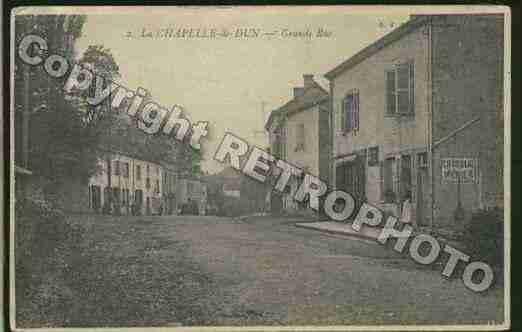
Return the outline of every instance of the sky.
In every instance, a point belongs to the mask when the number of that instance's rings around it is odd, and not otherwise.
[[[111,50],[120,69],[121,83],[132,90],[141,87],[150,91],[154,100],[167,109],[176,104],[185,108],[185,114],[192,121],[209,121],[209,135],[202,140],[203,161],[202,169],[210,173],[218,172],[225,166],[211,159],[225,132],[229,131],[253,144],[263,147],[267,147],[267,138],[263,127],[269,112],[291,99],[293,87],[302,86],[302,74],[314,74],[317,81],[328,90],[328,81],[322,76],[327,72],[407,19],[410,13],[407,7],[393,10],[347,7],[286,7],[198,8],[194,7],[170,8],[149,9],[101,9],[89,14],[81,36],[75,44],[78,56],[90,45],[100,44]],[[206,29],[225,30],[231,32],[231,37],[171,39],[141,37],[143,33],[165,28]],[[259,37],[241,38],[233,37],[237,29],[258,29]],[[281,35],[283,30],[290,32],[311,32],[312,36],[285,37]],[[327,37],[316,37],[319,28],[332,33]],[[275,31],[276,35],[263,35]]]

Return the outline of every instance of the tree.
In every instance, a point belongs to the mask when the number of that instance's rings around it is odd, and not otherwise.
[[[85,126],[82,113],[66,98],[62,89],[65,78],[59,79],[51,78],[44,70],[42,66],[31,66],[24,63],[17,57],[15,61],[15,93],[14,97],[15,111],[15,146],[20,150],[17,161],[30,168],[35,174],[40,175],[52,180],[56,180],[70,176],[85,178],[91,174],[95,166],[95,160],[93,153],[96,142],[96,133]],[[86,18],[81,15],[18,15],[15,21],[15,37],[18,42],[28,33],[37,34],[47,40],[50,50],[65,56],[71,60],[74,54],[73,45],[75,39],[79,37]]]

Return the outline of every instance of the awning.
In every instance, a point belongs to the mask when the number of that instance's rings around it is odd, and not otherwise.
[[[24,168],[16,165],[14,166],[15,170],[15,173],[20,174],[28,175],[32,175],[32,172],[29,170],[25,168]]]
[[[348,155],[336,157],[335,163],[351,162],[355,161],[355,160],[357,156],[356,154],[351,154],[349,155]]]

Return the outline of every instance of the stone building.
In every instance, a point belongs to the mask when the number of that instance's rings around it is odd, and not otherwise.
[[[272,111],[265,127],[269,134],[270,152],[277,158],[285,160],[306,172],[328,182],[329,164],[329,99],[328,92],[315,81],[312,75],[303,75],[303,87],[294,87],[292,99],[277,109]],[[293,198],[301,179],[292,177],[286,191],[281,195],[271,192],[271,212],[300,213],[308,214],[313,213],[306,202],[299,205]]]
[[[162,211],[164,215],[172,215],[177,213],[176,192],[176,187],[178,179],[178,174],[175,169],[171,166],[163,163],[162,182],[163,182],[162,189],[163,202],[164,206]]]
[[[200,215],[205,215],[207,207],[207,188],[206,184],[202,181],[198,179],[178,179],[176,186],[177,208],[179,212],[184,205],[192,203],[193,204],[195,203],[197,207],[197,213]]]
[[[128,155],[121,153],[110,153],[107,158],[99,160],[97,174],[92,177],[89,181],[89,208],[94,212],[101,212],[126,215],[137,214],[144,215],[161,214],[163,207],[162,196],[163,182],[162,178],[163,170],[162,166],[158,163],[144,160]]]
[[[334,68],[325,75],[330,82],[330,93],[332,97],[332,139],[331,185],[352,193],[357,197],[398,215],[408,196],[412,204],[413,222],[419,225],[450,226],[463,226],[458,220],[468,219],[471,212],[502,205],[503,183],[503,92],[504,24],[502,15],[450,15],[416,16]]]

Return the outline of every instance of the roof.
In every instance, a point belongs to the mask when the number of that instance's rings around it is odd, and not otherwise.
[[[20,174],[28,175],[32,175],[33,173],[29,169],[19,166],[15,165],[15,173]]]
[[[278,109],[275,109],[274,111],[273,109],[269,115],[269,117],[265,125],[265,130],[267,130],[268,131],[277,116],[281,114],[280,113]]]
[[[268,130],[272,124],[276,116],[284,114],[288,116],[296,113],[310,108],[321,103],[328,101],[329,95],[327,91],[320,85],[314,80],[312,80],[312,85],[304,90],[303,94],[299,96],[293,98],[279,108],[272,111],[265,125],[265,129]]]
[[[280,110],[278,111],[286,113],[286,115],[291,115],[303,110],[307,109],[315,105],[328,100],[328,94],[317,82],[313,81],[314,85],[304,91],[303,95],[294,98],[289,101],[278,109]]]
[[[409,18],[411,19],[395,29],[371,44],[331,70],[324,75],[327,79],[331,80],[379,51],[383,48],[396,41],[420,27],[424,25],[428,20],[428,16],[420,15],[416,15]]]

